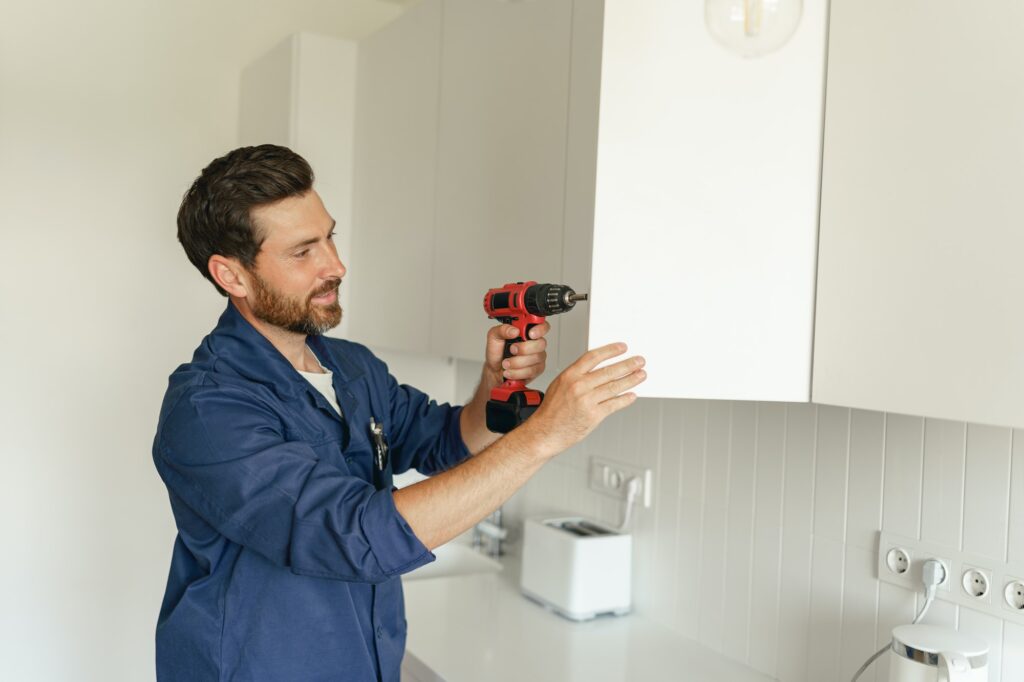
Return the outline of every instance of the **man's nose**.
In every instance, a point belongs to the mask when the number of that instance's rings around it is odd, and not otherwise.
[[[341,279],[346,274],[347,270],[337,254],[333,249],[330,249],[328,254],[327,263],[325,264],[324,279],[336,278]]]

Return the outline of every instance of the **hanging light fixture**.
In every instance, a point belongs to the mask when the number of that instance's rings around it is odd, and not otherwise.
[[[795,32],[802,15],[802,0],[705,0],[705,22],[709,32],[717,42],[736,54],[748,58],[758,57],[776,50],[783,46]]]

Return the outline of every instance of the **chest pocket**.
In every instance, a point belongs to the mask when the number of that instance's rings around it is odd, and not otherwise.
[[[325,402],[321,403],[322,397],[311,394],[290,403],[286,423],[286,440],[307,442],[319,460],[326,462],[347,474],[361,475],[351,465],[346,454],[348,450],[347,445],[351,438],[351,430],[348,423],[340,419]]]
[[[379,488],[391,488],[393,479],[390,455],[382,472],[377,470],[374,444],[371,437],[370,426],[371,417],[383,425],[385,436],[389,435],[390,420],[366,379],[362,377],[335,388],[342,416],[341,421],[322,396],[310,391],[302,407],[289,422],[289,439],[300,440],[310,443],[318,458]]]
[[[365,464],[366,479],[380,489],[391,489],[393,482],[393,474],[391,456],[388,452],[383,470],[378,470],[376,465],[377,459],[375,442],[372,437],[370,424],[371,418],[378,424],[382,425],[385,440],[389,442],[390,430],[390,416],[368,382],[365,376],[350,383],[338,393],[344,411],[346,403],[353,406],[345,413],[354,415],[350,421],[352,436],[350,445],[345,455],[351,459],[349,466],[358,461],[361,465]]]

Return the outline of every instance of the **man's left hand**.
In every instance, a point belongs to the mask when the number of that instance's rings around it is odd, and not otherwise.
[[[545,338],[551,327],[545,322],[530,329],[529,339],[515,343],[511,348],[512,357],[503,360],[505,340],[518,337],[519,331],[514,326],[502,324],[488,330],[485,366],[498,384],[507,379],[519,380],[528,383],[544,372],[546,365],[546,350],[547,342]]]

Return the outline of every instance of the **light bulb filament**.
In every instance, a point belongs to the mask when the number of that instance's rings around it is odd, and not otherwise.
[[[760,32],[762,26],[763,16],[763,0],[743,0],[744,6],[744,32],[747,37],[756,37]]]

